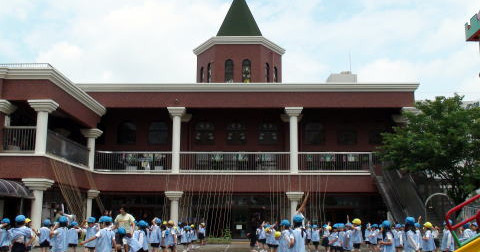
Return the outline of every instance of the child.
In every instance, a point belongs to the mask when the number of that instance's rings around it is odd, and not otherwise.
[[[447,227],[446,222],[444,222],[444,225],[445,227],[443,231],[443,235],[441,245],[441,251],[444,252],[453,252],[454,250],[454,240],[450,231]],[[450,225],[453,223],[449,219]]]
[[[180,232],[181,238],[179,235],[180,239],[180,243],[184,246],[184,249],[188,251],[189,247],[189,243],[188,238],[189,238],[188,231],[189,226],[187,225],[185,225],[183,229]]]
[[[200,245],[204,246],[206,244],[205,240],[206,236],[206,227],[205,223],[201,223],[199,227],[198,234],[198,238],[200,241]]]
[[[362,229],[361,225],[362,223],[360,219],[357,218],[352,221],[353,226],[352,229],[353,251],[360,251],[360,247],[362,242],[363,242],[362,235]]]
[[[70,228],[67,233],[68,246],[71,248],[73,252],[76,252],[76,248],[78,245],[78,236],[81,231],[82,231],[79,227],[77,222],[75,221],[73,221],[70,226]]]
[[[393,235],[391,231],[391,222],[387,220],[385,220],[382,224],[382,236],[383,238],[379,243],[382,249],[382,252],[394,252],[395,250],[394,243],[394,239]]]
[[[325,249],[328,252],[330,249],[329,241],[331,226],[328,224],[324,224],[326,225],[323,225],[322,244],[322,245]]]
[[[415,231],[415,219],[412,217],[407,217],[405,221],[405,225],[406,239],[404,243],[405,252],[414,252],[418,251],[420,247],[418,243],[417,242]]]
[[[353,225],[350,223],[348,223],[344,226],[346,227],[346,231],[345,231],[343,247],[344,251],[352,251],[353,249],[354,244],[353,241],[354,237],[353,236]]]
[[[51,243],[52,247],[52,252],[66,252],[68,248],[68,243],[67,236],[68,228],[67,230],[68,221],[67,217],[63,216],[62,216],[58,218],[58,222],[55,226],[50,232]]]
[[[369,222],[366,227],[364,235],[365,239],[364,238],[365,244],[366,244],[368,249],[370,249],[371,248],[370,237],[372,230],[371,224]]]
[[[42,252],[47,252],[50,247],[50,229],[52,225],[50,219],[46,219],[43,221],[43,225],[39,230],[39,245],[41,249]]]
[[[192,249],[195,249],[195,246],[194,245],[198,239],[197,232],[196,228],[195,230],[195,225],[193,224],[189,227],[191,227],[190,231],[191,235],[191,239]]]
[[[133,239],[136,239],[139,243],[141,246],[140,252],[148,252],[147,230],[148,224],[148,223],[142,220],[137,223],[138,230],[134,231],[133,235]]]
[[[320,230],[319,230],[317,225],[313,225],[312,227],[311,236],[311,240],[316,252],[318,252],[318,247],[320,243]]]
[[[110,228],[109,228],[112,222],[113,221],[111,217],[106,216],[102,216],[99,220],[100,225],[101,229],[92,237],[80,243],[80,245],[83,245],[92,241],[96,240],[96,244],[95,249],[96,252],[111,252],[112,248],[116,246],[115,240],[115,236]]]
[[[292,249],[295,243],[295,239],[293,233],[290,229],[290,222],[287,220],[283,220],[280,222],[281,234],[281,235],[278,241],[279,241],[279,245],[278,252],[284,252],[293,251],[290,249]]]
[[[398,252],[402,252],[403,248],[403,242],[404,244],[403,237],[404,235],[402,229],[402,225],[400,224],[396,224],[395,226],[395,230],[392,232],[394,237],[394,242],[395,250]]]
[[[259,226],[257,230],[258,240],[258,245],[261,251],[263,250],[264,252],[265,248],[266,242],[266,237],[265,228],[268,228],[269,225],[264,222],[263,222],[260,227]]]
[[[379,234],[378,226],[377,224],[373,224],[372,226],[371,224],[371,231],[370,231],[368,239],[372,250],[374,251],[378,251],[377,242],[378,232]]]
[[[311,236],[311,231],[312,233],[310,222],[307,222],[306,229],[305,227],[306,239],[306,248],[307,246],[308,250],[310,250]]]
[[[85,240],[89,239],[95,236],[96,234],[99,230],[99,226],[95,224],[96,220],[95,217],[89,217],[87,220],[87,226],[85,230]],[[85,248],[87,251],[85,252],[94,252],[95,250],[96,244],[96,240],[94,240],[90,242],[85,244]]]
[[[276,229],[275,231],[274,226],[270,226],[272,227],[267,228],[266,233],[266,242],[270,252],[276,252],[278,248],[279,244],[277,239],[275,237]]]
[[[9,251],[10,249],[11,242],[9,230],[10,224],[10,219],[6,218],[5,218],[1,220],[0,225],[0,251],[5,252]]]
[[[339,242],[337,250],[339,251],[343,251],[343,249],[345,242],[345,224],[341,223],[340,223],[338,228],[339,230],[338,234],[338,238]]]
[[[162,222],[162,220],[158,218],[154,218],[152,221],[152,225],[150,227],[150,231],[148,239],[153,252],[158,252],[161,241],[161,233],[160,226]]]
[[[339,224],[335,224],[334,223],[332,232],[329,237],[329,243],[330,251],[335,252],[340,251],[339,248],[339,243],[340,245],[339,238],[339,231],[338,233],[339,228]]]
[[[118,234],[120,238],[125,239],[125,240],[129,247],[129,252],[138,252],[143,250],[142,245],[136,239],[132,238],[132,234],[130,233],[127,234],[125,228],[121,227],[117,230],[117,234]]]
[[[24,215],[20,215],[16,216],[15,221],[16,227],[9,230],[12,245],[11,250],[13,252],[23,252],[27,251],[27,247],[26,246],[25,241],[32,238],[31,231],[28,227],[25,226],[25,222],[26,218]]]
[[[27,250],[27,251],[31,251],[32,247],[32,245],[37,239],[37,234],[36,230],[32,229],[31,225],[32,220],[28,218],[26,218],[25,222],[25,226],[30,230],[31,236],[30,238],[26,238],[25,241],[26,246]]]
[[[166,249],[165,251],[171,250],[170,251],[176,252],[177,236],[174,227],[175,224],[173,220],[171,220],[167,222],[166,230],[162,232],[162,240],[164,241],[164,245]]]
[[[305,231],[302,228],[304,217],[301,215],[295,215],[293,218],[293,228],[294,228],[292,232],[295,240],[295,245],[294,243],[293,251],[306,251],[305,245],[306,235]]]
[[[424,235],[422,239],[422,251],[428,252],[432,252],[436,250],[436,247],[434,242],[434,238],[432,232],[433,225],[429,222],[425,222],[427,223],[424,223],[424,227],[426,230]]]

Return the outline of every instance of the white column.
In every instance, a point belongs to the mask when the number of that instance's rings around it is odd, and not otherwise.
[[[4,126],[10,126],[10,116],[17,108],[17,107],[11,104],[8,100],[0,99],[0,113],[3,113],[5,116]]]
[[[32,224],[33,228],[38,229],[41,227],[42,220],[43,200],[43,193],[54,184],[54,181],[52,180],[41,178],[25,178],[21,180],[33,193],[34,199],[32,200],[30,217],[32,220]]]
[[[172,220],[176,223],[174,224],[178,224],[179,210],[179,199],[183,196],[183,192],[181,191],[166,191],[165,194],[167,198],[171,201],[170,204],[170,220]]]
[[[42,155],[46,153],[47,138],[48,128],[48,115],[59,107],[59,104],[52,100],[47,99],[45,100],[28,100],[28,102],[33,109],[37,112],[36,136],[35,145],[35,154],[39,154]]]
[[[286,195],[287,197],[290,201],[290,219],[291,221],[296,213],[299,201],[303,198],[304,192],[286,192]]]
[[[290,140],[290,169],[291,173],[298,173],[298,118],[301,113],[303,109],[303,107],[286,107],[285,110],[286,114],[289,116]]]
[[[180,171],[180,162],[181,128],[181,121],[182,117],[185,113],[186,109],[185,107],[169,107],[167,108],[172,118],[173,122],[172,131],[172,173],[177,173],[177,175]]]
[[[92,203],[93,199],[97,198],[100,192],[100,191],[92,189],[89,190],[87,192],[86,217],[87,218],[91,216],[92,216],[92,209],[93,205]]]
[[[93,129],[85,129],[81,130],[81,132],[87,139],[87,147],[89,150],[89,161],[88,165],[90,169],[90,170],[94,171],[95,151],[95,140],[102,135],[103,132],[100,130],[95,128]]]

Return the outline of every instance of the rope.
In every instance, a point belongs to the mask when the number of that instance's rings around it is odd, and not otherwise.
[[[77,182],[73,174],[73,168],[69,165],[51,159],[50,161],[53,173],[60,189],[62,195],[70,211],[77,216],[78,219],[85,219],[85,211],[84,207],[85,202],[78,187]]]

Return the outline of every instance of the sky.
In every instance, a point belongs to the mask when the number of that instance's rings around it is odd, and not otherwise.
[[[420,86],[416,93],[416,99],[432,99],[436,96],[451,96],[455,93],[465,95],[465,100],[480,100],[480,49],[478,43],[465,42],[464,24],[480,9],[480,1],[474,0],[246,0],[264,36],[287,50],[283,58],[283,83],[324,83],[329,74],[349,70],[351,57],[351,70],[357,74],[359,82],[419,82]],[[97,0],[93,1],[75,0],[0,0],[0,63],[50,63],[75,83],[195,83],[196,58],[192,50],[216,34],[231,4],[231,0]]]

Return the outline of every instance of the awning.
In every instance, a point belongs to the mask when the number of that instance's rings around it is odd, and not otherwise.
[[[9,197],[23,198],[34,199],[34,198],[30,190],[25,187],[22,183],[14,181],[8,180],[0,179],[0,196]]]

